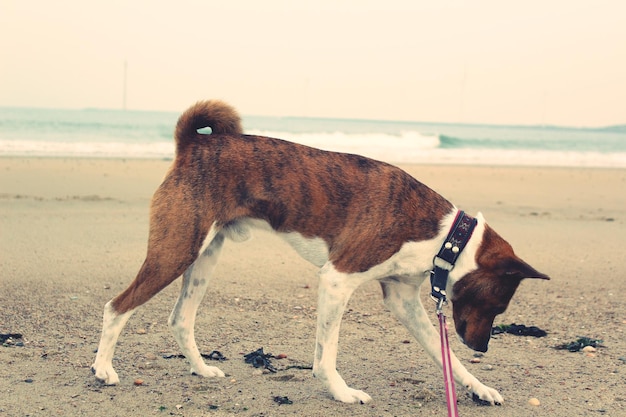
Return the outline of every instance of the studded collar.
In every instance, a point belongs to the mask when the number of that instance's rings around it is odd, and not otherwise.
[[[452,226],[445,240],[438,253],[433,260],[433,269],[431,272],[431,298],[437,302],[439,309],[446,301],[446,289],[449,272],[454,268],[457,259],[471,238],[474,229],[477,223],[476,219],[468,215],[463,211],[459,209]]]

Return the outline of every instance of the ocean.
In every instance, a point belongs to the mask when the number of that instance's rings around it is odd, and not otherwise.
[[[449,164],[528,166],[553,166],[626,168],[626,125],[598,128],[582,128],[547,126],[514,126],[343,119],[251,116],[243,115],[242,119],[246,133],[280,138],[324,149],[359,154],[392,163]],[[0,107],[0,156],[131,158],[148,158],[171,159],[174,155],[173,132],[179,113],[150,111],[86,109],[79,110],[12,108]]]

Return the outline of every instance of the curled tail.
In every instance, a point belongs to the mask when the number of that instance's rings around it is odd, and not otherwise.
[[[176,127],[175,136],[177,151],[181,151],[188,143],[199,137],[198,129],[210,127],[212,134],[239,134],[243,133],[240,117],[234,108],[221,101],[215,100],[201,101],[188,108],[179,118]]]

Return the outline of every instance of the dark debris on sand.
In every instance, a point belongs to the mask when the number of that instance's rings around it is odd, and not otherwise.
[[[603,340],[586,337],[580,337],[575,341],[555,346],[554,348],[558,350],[567,350],[571,352],[577,352],[581,350],[585,347],[590,346],[594,348],[602,347]]]
[[[514,323],[508,325],[502,325],[496,326],[492,328],[492,335],[496,335],[506,333],[521,336],[529,336],[538,338],[547,336],[547,332],[535,326],[527,326],[522,324],[518,325]]]
[[[272,365],[270,359],[274,357],[273,355],[269,353],[265,354],[262,347],[257,350],[248,354],[244,355],[244,359],[246,363],[252,364],[256,368],[263,368],[273,373],[277,372],[276,368]]]

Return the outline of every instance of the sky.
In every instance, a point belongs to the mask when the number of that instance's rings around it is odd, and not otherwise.
[[[180,112],[197,100],[217,98],[231,103],[244,115],[328,117],[432,122],[578,126],[593,127],[626,123],[626,5],[625,1],[531,0],[520,2],[489,0],[458,1],[384,0],[290,0],[184,0],[170,1],[0,0],[0,106],[64,108],[121,108]]]

